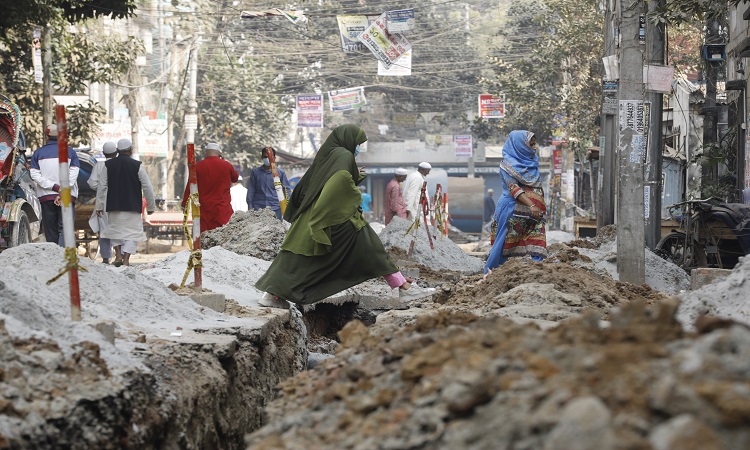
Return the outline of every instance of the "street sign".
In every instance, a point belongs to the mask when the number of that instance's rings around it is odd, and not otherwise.
[[[198,114],[186,114],[184,117],[185,125],[184,125],[186,129],[197,129],[198,122],[197,115]]]

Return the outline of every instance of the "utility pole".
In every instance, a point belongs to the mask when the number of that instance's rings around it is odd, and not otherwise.
[[[718,76],[718,62],[710,61],[707,57],[705,61],[706,83],[706,94],[704,107],[701,109],[701,113],[704,117],[703,141],[704,153],[706,147],[717,142],[718,113],[718,109],[716,105],[716,100]],[[714,44],[719,43],[719,26],[717,18],[709,18],[706,29],[706,44]],[[712,164],[710,168],[710,180],[715,183],[718,182],[718,164]]]
[[[647,93],[650,104],[650,117],[648,137],[647,159],[645,169],[645,175],[646,183],[644,197],[648,202],[645,237],[647,247],[654,250],[661,238],[661,216],[662,202],[663,132],[662,128],[663,94],[655,92]],[[664,39],[665,26],[661,24],[657,26],[648,24],[647,41],[648,50],[647,59],[650,65],[665,65]],[[666,7],[666,0],[652,0],[648,2],[650,11]]]
[[[620,49],[619,119],[619,129],[618,144],[619,162],[617,220],[617,267],[621,281],[640,285],[645,282],[645,272],[644,179],[643,165],[645,156],[645,116],[643,70],[645,43],[645,15],[643,0],[624,0],[619,3],[619,18],[622,43]]]
[[[46,126],[54,123],[53,118],[51,68],[52,64],[51,43],[52,26],[47,26],[42,35],[42,55],[43,77],[43,101],[42,108],[43,112],[42,123],[42,144],[44,144],[46,139]]]
[[[617,100],[617,80],[619,76],[610,69],[608,78],[603,85],[603,96],[602,111],[600,123],[601,128],[600,141],[600,164],[598,180],[598,204],[596,209],[597,213],[597,229],[615,223],[615,200],[617,173],[617,136],[616,119],[619,112]],[[604,26],[605,46],[605,57],[611,57],[616,54],[617,43],[615,33],[615,13],[612,9],[612,2],[606,2],[606,13]]]
[[[196,99],[197,87],[197,59],[198,49],[197,45],[191,50],[189,72],[188,108],[185,121],[186,135],[186,144],[194,144],[195,140],[195,134],[197,126],[197,103]]]

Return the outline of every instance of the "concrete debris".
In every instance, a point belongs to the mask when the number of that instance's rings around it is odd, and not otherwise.
[[[268,261],[273,260],[278,253],[285,237],[286,229],[282,221],[278,220],[271,209],[267,208],[261,210],[239,211],[235,212],[228,223],[224,226],[201,234],[201,244],[204,249],[220,246],[239,255],[250,256]]]
[[[480,317],[468,312],[441,311],[419,317],[415,322],[383,335],[355,320],[340,331],[341,345],[337,356],[280,384],[280,398],[268,405],[269,424],[247,437],[248,449],[281,448],[348,448],[352,449],[457,448],[487,449],[506,448],[548,449],[683,448],[745,448],[750,415],[750,329],[735,326],[705,335],[685,335],[674,317],[678,303],[666,300],[650,308],[638,301],[624,304],[606,327],[601,327],[598,313],[572,317],[546,332],[533,325],[520,325],[502,317]],[[707,447],[686,446],[680,436],[692,423],[700,431]]]

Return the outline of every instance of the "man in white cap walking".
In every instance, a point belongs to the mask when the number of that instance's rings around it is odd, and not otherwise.
[[[64,248],[62,209],[60,201],[59,168],[57,133],[57,128],[55,124],[50,124],[46,130],[48,140],[47,144],[36,150],[32,156],[30,164],[30,176],[36,184],[36,194],[41,204],[42,222],[46,241],[56,243]],[[69,172],[69,178],[73,207],[78,194],[77,178],[79,173],[80,165],[76,152],[68,146]]]
[[[98,217],[103,217],[106,211],[108,218],[108,225],[105,233],[100,233],[100,237],[110,238],[115,249],[115,266],[129,265],[130,256],[136,253],[138,242],[146,240],[142,221],[143,196],[146,200],[146,209],[148,214],[152,214],[156,210],[153,187],[141,162],[132,158],[132,142],[128,139],[120,139],[117,144],[118,157],[109,159],[105,163],[105,169],[101,172],[97,188],[96,209]]]
[[[223,226],[229,221],[233,213],[231,194],[230,190],[233,184],[239,180],[239,175],[231,164],[222,158],[221,148],[218,143],[208,143],[204,149],[204,159],[197,163],[196,169],[200,207],[200,233]],[[186,204],[190,188],[188,182],[182,202],[183,208]]]
[[[239,174],[237,182],[233,183],[233,184],[230,190],[231,201],[231,205],[234,212],[239,211],[247,211],[248,208],[246,200],[247,194],[247,189],[242,185],[243,177]]]
[[[93,231],[99,232],[99,251],[102,257],[103,263],[109,264],[112,256],[112,244],[110,239],[102,237],[102,233],[106,233],[108,222],[108,217],[106,211],[100,218],[94,210],[90,222],[96,224],[98,229]],[[115,142],[107,142],[103,144],[102,152],[105,158],[105,161],[99,161],[94,167],[88,181],[89,186],[96,192],[101,178],[101,174],[106,168],[105,164],[107,160],[117,157],[117,148]]]
[[[385,195],[385,203],[384,207],[385,211],[385,224],[388,225],[395,216],[406,218],[407,214],[406,204],[403,197],[400,184],[407,178],[407,171],[403,168],[399,168],[395,170],[394,177],[386,186]]]
[[[405,180],[403,190],[403,196],[406,204],[407,212],[407,219],[411,220],[415,220],[419,211],[419,207],[422,187],[424,182],[426,181],[426,176],[430,173],[431,165],[426,162],[421,162],[418,166],[418,170],[408,175]],[[428,206],[430,201],[429,192],[425,190]]]

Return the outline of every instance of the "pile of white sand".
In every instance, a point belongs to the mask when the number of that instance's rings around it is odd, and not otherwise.
[[[560,230],[546,230],[546,242],[548,246],[552,244],[559,243],[564,243],[569,242],[575,240],[575,235],[572,233]]]
[[[731,319],[750,325],[750,256],[741,258],[728,277],[713,284],[704,286],[697,290],[685,292],[679,296],[682,301],[678,310],[678,319],[686,329],[693,329],[695,320],[699,316],[705,314]]]
[[[254,284],[266,271],[271,263],[262,259],[238,254],[220,247],[215,247],[201,251],[203,264],[202,273],[203,287],[212,291],[223,294],[228,298],[236,301],[243,306],[258,306],[258,301],[263,293],[254,288]],[[189,255],[189,251],[183,251],[172,255],[158,262],[138,266],[138,270],[147,276],[165,285],[172,283],[180,285],[185,272]],[[194,272],[191,272],[185,284],[194,283]]]
[[[689,277],[685,271],[675,264],[660,257],[645,248],[645,280],[647,285],[656,290],[671,294],[677,294],[688,289],[690,284]],[[617,240],[603,243],[598,249],[577,248],[578,252],[592,259],[593,263],[575,263],[581,266],[592,265],[596,268],[606,270],[614,280],[619,280],[619,274],[617,268]]]
[[[85,322],[108,320],[145,329],[160,330],[174,330],[177,324],[184,326],[196,322],[223,316],[213,311],[201,311],[201,307],[189,299],[178,296],[161,283],[140,273],[132,268],[108,266],[85,259],[80,259],[80,264],[86,271],[79,271],[82,323],[72,322],[70,309],[69,279],[67,274],[48,286],[46,282],[59,273],[65,264],[63,249],[51,243],[24,244],[0,253],[0,264],[4,268],[0,273],[0,294],[3,300],[0,304],[0,318],[4,319],[9,333],[16,337],[35,336],[48,338],[56,341],[63,348],[69,350],[72,345],[85,340],[97,343],[102,348],[102,356],[110,367],[132,366],[136,363],[124,352],[104,340],[102,336]]]
[[[433,239],[434,249],[430,247],[427,234],[423,225],[417,230],[412,260],[433,270],[447,270],[456,271],[467,274],[480,273],[483,269],[484,264],[481,259],[468,255],[450,239],[439,235]],[[379,236],[386,249],[397,248],[404,252],[408,251],[414,235],[410,233],[405,235],[412,222],[399,218],[395,216],[392,222],[380,232]]]

